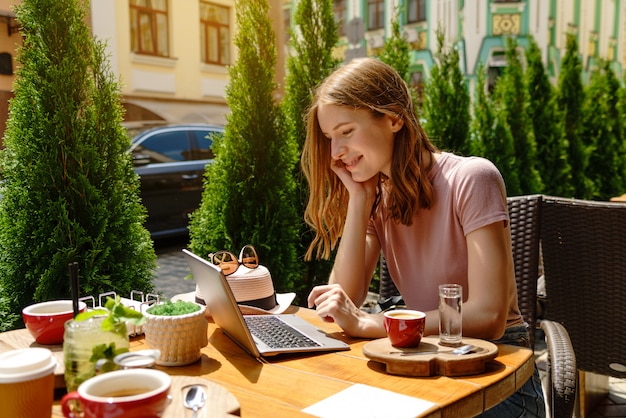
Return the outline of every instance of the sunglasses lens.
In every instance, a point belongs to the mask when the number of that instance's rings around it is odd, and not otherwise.
[[[259,262],[258,261],[258,257],[254,247],[250,245],[247,245],[242,248],[240,258],[241,262],[244,266],[252,269],[258,267]]]
[[[239,263],[235,255],[227,251],[220,251],[214,254],[211,261],[216,265],[220,267],[225,275],[229,275],[233,273],[238,269]]]

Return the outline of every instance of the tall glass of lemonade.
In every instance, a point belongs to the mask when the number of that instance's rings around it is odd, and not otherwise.
[[[129,351],[129,338],[125,322],[116,323],[104,329],[102,325],[107,316],[95,316],[81,321],[74,320],[66,321],[63,347],[65,370],[65,380],[68,393],[76,390],[81,383],[96,374],[96,362],[101,359],[112,359],[117,355]]]

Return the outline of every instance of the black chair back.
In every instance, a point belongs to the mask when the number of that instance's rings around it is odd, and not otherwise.
[[[580,370],[622,378],[626,376],[626,204],[560,198],[544,196],[542,200],[541,217],[541,238],[546,285],[545,318],[561,323],[567,328],[576,354],[577,365]]]

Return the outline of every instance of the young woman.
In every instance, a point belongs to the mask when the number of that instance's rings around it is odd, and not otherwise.
[[[328,258],[332,250],[338,245],[329,284],[315,287],[308,296],[308,304],[325,320],[335,322],[349,335],[374,339],[386,336],[381,314],[367,314],[358,307],[364,302],[381,249],[385,256],[390,273],[408,308],[427,312],[425,335],[438,334],[438,284],[457,283],[464,287],[463,316],[463,332],[465,336],[527,346],[528,332],[518,307],[504,182],[496,167],[485,158],[463,157],[437,150],[427,137],[419,123],[409,88],[393,68],[374,58],[355,59],[334,72],[317,88],[308,115],[307,135],[302,156],[302,166],[310,186],[310,199],[304,216],[316,233],[306,257]],[[493,416],[545,416],[540,380],[536,372],[532,380],[510,399],[487,412]]]

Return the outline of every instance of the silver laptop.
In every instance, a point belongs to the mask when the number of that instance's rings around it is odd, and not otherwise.
[[[184,256],[215,323],[232,339],[256,358],[286,353],[345,350],[350,347],[344,342],[329,336],[324,332],[294,314],[268,315],[242,315],[226,279],[220,268],[188,250],[183,249]]]

